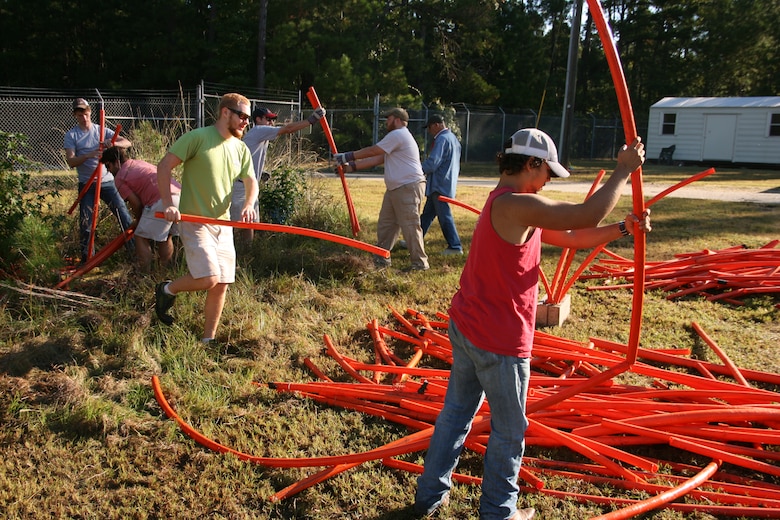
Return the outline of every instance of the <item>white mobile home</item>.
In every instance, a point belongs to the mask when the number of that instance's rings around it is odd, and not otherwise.
[[[645,138],[648,159],[658,160],[663,150],[674,146],[672,162],[728,162],[748,164],[754,163],[780,165],[780,96],[761,97],[667,97],[650,106],[648,134]]]

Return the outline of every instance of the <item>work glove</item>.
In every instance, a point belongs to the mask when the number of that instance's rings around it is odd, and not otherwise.
[[[324,108],[322,107],[317,107],[313,112],[308,118],[308,120],[312,125],[314,124],[324,116],[326,112]]]
[[[355,160],[354,152],[350,152],[338,153],[333,156],[335,161],[337,165],[344,165],[350,162]]]
[[[342,172],[345,173],[351,173],[357,171],[356,165],[354,161],[349,162],[342,165],[337,165],[334,170],[337,174],[341,172],[339,172],[339,168],[342,168]]]

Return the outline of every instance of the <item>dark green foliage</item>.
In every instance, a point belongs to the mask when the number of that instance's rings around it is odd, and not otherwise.
[[[410,97],[417,103],[438,98],[450,103],[499,105],[505,109],[559,114],[563,104],[572,8],[572,0],[503,1],[481,0],[388,2],[380,0],[356,0],[268,2],[266,22],[261,24],[258,0],[128,2],[117,8],[94,0],[79,2],[29,0],[0,3],[0,84],[54,88],[170,89],[180,84],[190,88],[201,80],[242,87],[305,91],[314,84],[327,108],[368,107],[378,92],[386,97],[381,103],[392,104]],[[780,4],[775,0],[626,0],[601,2],[612,29],[636,113],[646,113],[650,105],[665,96],[760,96],[780,93]],[[580,39],[575,111],[607,116],[619,110],[601,42],[586,1]],[[98,38],[108,27],[119,28],[126,37]]]
[[[260,184],[259,201],[261,217],[264,221],[276,224],[287,224],[292,216],[297,205],[302,199],[306,183],[303,173],[298,169],[290,167],[282,167],[272,173],[268,181]]]
[[[28,218],[36,218],[39,223],[43,213],[43,209],[47,207],[46,196],[50,195],[57,196],[57,192],[49,193],[30,193],[31,170],[36,166],[22,156],[21,150],[26,146],[26,137],[21,134],[15,134],[0,131],[0,266],[4,269],[10,269],[12,264],[18,259],[19,251],[16,239],[28,234],[36,225],[31,224],[24,233],[19,233]]]

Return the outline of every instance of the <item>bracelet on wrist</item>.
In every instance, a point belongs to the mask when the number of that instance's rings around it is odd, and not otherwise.
[[[630,234],[626,226],[625,221],[619,221],[618,226],[620,231],[623,236],[627,236]]]

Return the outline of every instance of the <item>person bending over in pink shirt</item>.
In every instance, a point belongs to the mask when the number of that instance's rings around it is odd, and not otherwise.
[[[139,265],[144,272],[149,272],[152,265],[153,257],[151,241],[155,241],[160,265],[168,266],[173,255],[173,247],[172,236],[179,234],[177,224],[154,216],[156,212],[163,212],[164,209],[157,183],[157,167],[147,162],[128,158],[124,149],[115,146],[104,150],[101,161],[114,176],[116,186],[122,198],[128,202],[137,223],[134,235],[136,239],[136,252]],[[175,203],[178,207],[179,196],[181,185],[175,179],[171,179],[171,191]]]

